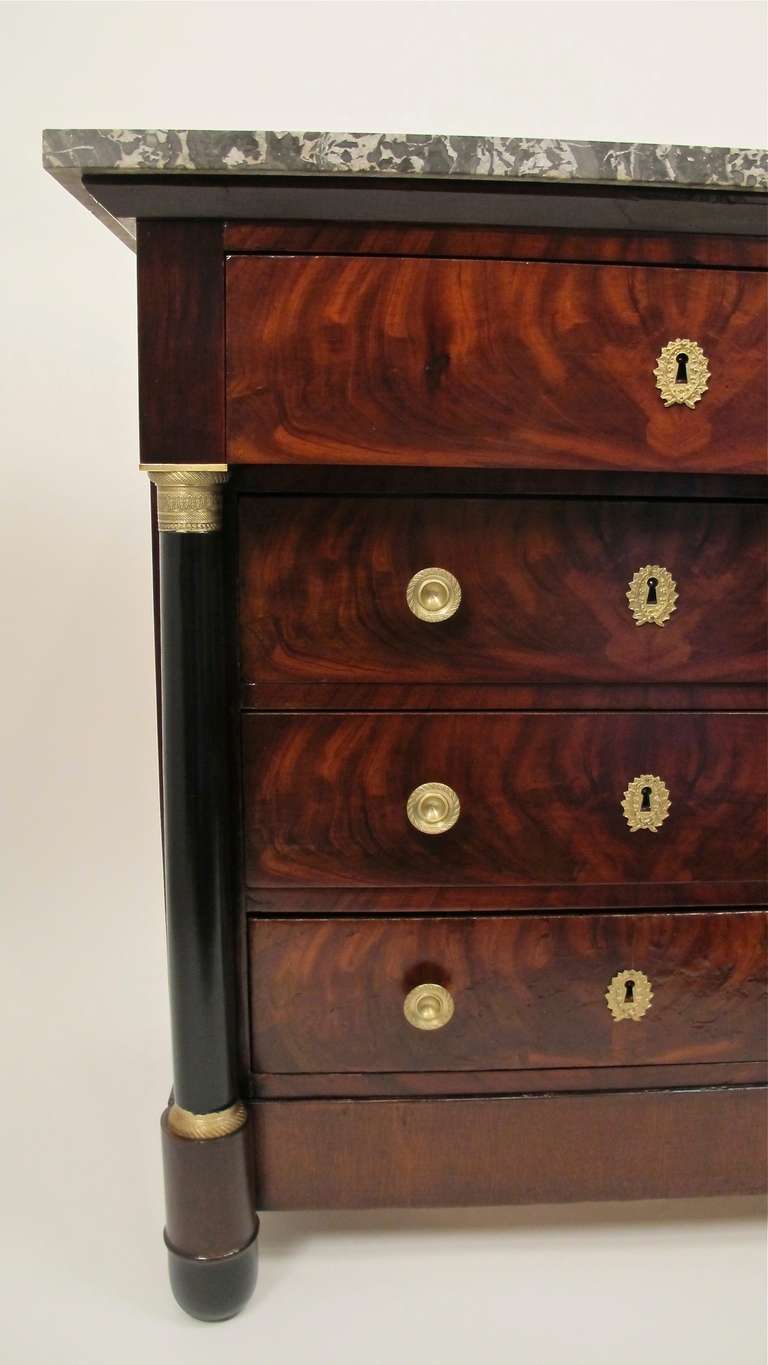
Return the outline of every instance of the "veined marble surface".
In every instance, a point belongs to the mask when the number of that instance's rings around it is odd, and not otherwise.
[[[541,139],[411,134],[251,131],[138,130],[46,130],[43,135],[43,165],[54,174],[63,167],[86,172],[244,174],[365,174],[406,176],[526,179],[656,185],[665,184],[736,189],[768,189],[768,151],[747,149]]]
[[[113,227],[117,222],[94,202],[81,180],[84,175],[112,174],[297,175],[352,175],[632,185],[640,187],[669,186],[735,191],[768,191],[768,151],[756,149],[455,135],[256,131],[53,129],[43,133],[43,166]]]

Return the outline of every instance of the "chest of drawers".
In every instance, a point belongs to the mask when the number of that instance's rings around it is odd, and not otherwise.
[[[258,1209],[455,1205],[756,1192],[764,1184],[766,781],[766,274],[764,164],[735,153],[714,188],[659,188],[650,149],[636,149],[639,186],[519,185],[520,175],[480,178],[471,169],[449,189],[404,167],[396,180],[323,176],[321,166],[279,165],[279,147],[238,178],[220,149],[187,166],[180,151],[205,134],[47,134],[47,164],[125,235],[137,218],[142,463],[153,484],[165,876],[174,1059],[173,1093],[162,1120],[171,1280],[179,1302],[197,1317],[228,1317],[247,1299],[254,1283]]]

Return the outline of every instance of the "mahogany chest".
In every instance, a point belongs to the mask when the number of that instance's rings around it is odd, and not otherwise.
[[[402,161],[374,174],[268,149],[237,175],[221,147],[187,165],[190,135],[92,134],[47,133],[47,165],[125,236],[137,219],[141,460],[152,481],[166,898],[174,1056],[173,1094],[162,1120],[171,1280],[179,1302],[197,1317],[229,1317],[253,1289],[258,1210],[547,1202],[756,1192],[765,1184],[766,758],[766,177],[764,160],[680,158],[670,180],[644,148],[628,184],[597,151],[594,174],[521,170],[416,173]]]

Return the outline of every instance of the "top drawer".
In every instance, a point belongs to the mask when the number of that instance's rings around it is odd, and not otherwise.
[[[766,473],[766,279],[758,272],[421,258],[242,256],[227,262],[227,383],[228,459],[234,463],[328,463],[744,473]],[[673,396],[695,402],[666,405],[654,374],[663,348],[681,338],[701,348],[710,373],[699,399],[693,389],[694,348],[673,347],[670,375]],[[679,370],[676,357],[689,351],[688,359]]]

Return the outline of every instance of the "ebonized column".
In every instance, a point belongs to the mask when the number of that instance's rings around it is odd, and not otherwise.
[[[226,466],[145,466],[158,492],[161,708],[165,891],[173,1053],[173,1099],[162,1120],[167,1215],[166,1232],[172,1288],[180,1305],[194,1316],[210,1320],[232,1316],[249,1297],[255,1283],[257,1219],[253,1210],[252,1171],[246,1111],[237,1090],[236,992],[233,896],[230,881],[224,616],[221,505]]]

